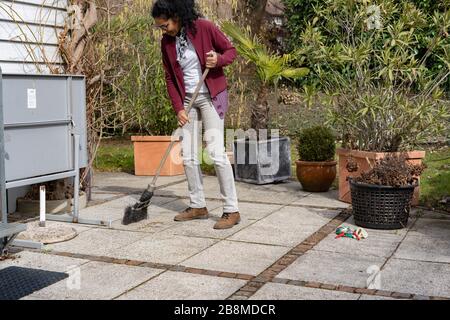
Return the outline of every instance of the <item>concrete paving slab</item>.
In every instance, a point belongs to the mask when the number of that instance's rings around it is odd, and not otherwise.
[[[124,211],[127,206],[133,205],[139,200],[140,195],[130,195],[115,199],[111,201],[88,207],[80,211],[80,216],[85,218],[116,221],[123,218]],[[152,198],[152,202],[149,208],[149,213],[151,207],[151,210],[160,212],[170,210],[167,204],[176,200],[176,198],[159,197],[155,196]]]
[[[173,201],[162,206],[158,209],[159,208],[156,208],[156,212],[168,211],[172,211],[175,215],[182,211],[188,207],[190,202],[189,199],[178,199],[174,201]],[[215,209],[223,206],[223,202],[220,200],[208,200],[207,199],[206,204],[208,211],[212,211]],[[149,207],[149,212],[155,212],[152,210],[154,209]]]
[[[322,193],[312,193],[298,200],[293,202],[292,205],[300,205],[317,207],[332,208],[347,208],[351,205],[349,204],[338,200],[338,190],[332,190]]]
[[[223,278],[194,274],[167,271],[153,279],[119,297],[118,300],[140,300],[144,299],[153,300],[212,300],[225,299],[236,291],[245,284],[245,280]]]
[[[121,294],[139,285],[162,272],[162,270],[104,263],[102,262],[91,262],[82,266],[79,271],[75,270],[68,278],[48,287],[33,293],[31,297],[63,300],[91,300],[96,299],[106,300],[112,299]],[[77,275],[80,276],[78,281]]]
[[[438,237],[423,235],[418,236],[411,233],[409,233],[393,256],[396,258],[413,260],[422,261],[437,262],[450,263],[450,234],[449,236],[449,240]]]
[[[109,220],[114,221],[120,219],[122,219],[125,207],[129,205],[133,205],[137,200],[137,195],[135,196],[126,196],[115,199],[107,202],[92,206],[87,207],[79,211],[80,217],[90,219]]]
[[[450,264],[446,263],[440,263],[426,262],[407,260],[392,258],[386,265],[381,272],[381,289],[405,293],[409,293],[427,296],[435,296],[450,297]]]
[[[122,247],[116,250],[115,251],[114,255],[121,258],[126,259],[157,263],[172,264],[177,264],[211,246],[218,241],[213,239],[178,236],[168,233],[160,232],[162,233],[153,234],[138,241]]]
[[[450,243],[450,220],[444,220],[423,218],[419,218],[412,228],[410,230],[409,234],[416,236],[423,236],[427,238],[438,239]]]
[[[359,240],[347,238],[344,237],[336,239],[336,234],[334,232],[321,241],[314,249],[320,251],[332,252],[357,255],[358,256],[370,256],[389,258],[398,246],[404,237],[405,235],[388,232],[372,232],[372,230],[366,229],[369,235],[368,238]],[[344,223],[340,226],[350,226],[356,228],[352,224]]]
[[[386,230],[376,229],[364,228],[368,233],[369,237],[374,234],[381,235],[388,235],[386,234],[396,235],[402,237],[404,237],[410,229],[414,223],[416,219],[416,218],[409,217],[407,225],[405,228],[392,230]],[[356,224],[353,216],[350,216],[345,222],[340,225],[342,226],[346,226],[355,229],[360,228]]]
[[[179,235],[214,238],[219,239],[225,239],[245,228],[259,219],[270,214],[272,212],[282,207],[279,206],[255,204],[241,203],[239,207],[241,218],[241,222],[237,225],[229,229],[219,230],[213,229],[214,224],[219,220],[223,213],[222,206],[210,211],[210,218],[206,220],[195,220],[183,222],[177,222],[170,227],[167,232]]]
[[[161,204],[151,204],[148,209],[148,219],[127,225],[122,225],[121,219],[115,220],[112,224],[112,228],[119,230],[128,230],[152,233],[159,232],[180,224],[175,222],[173,219],[177,214],[189,206],[189,200],[185,199],[177,199]],[[222,207],[222,201],[207,201],[207,207],[210,212]],[[164,199],[163,197],[158,199]],[[174,199],[173,197],[168,199]]]
[[[52,250],[75,253],[93,255],[116,257],[117,250],[122,247],[130,244],[144,238],[148,234],[136,232],[131,232],[108,229],[93,229],[88,231],[87,231],[80,234],[75,238],[69,241],[45,246],[45,250]]]
[[[230,241],[225,240],[220,242],[185,261],[181,264],[189,267],[200,268],[218,271],[256,275],[260,273],[270,266],[291,248],[285,247],[264,245]]]
[[[152,233],[163,231],[173,226],[176,223],[173,219],[175,213],[171,211],[165,212],[155,212],[149,208],[148,219],[142,220],[138,222],[127,225],[123,225],[121,220],[117,220],[112,223],[112,228],[116,230],[137,231],[139,232]]]
[[[273,213],[241,231],[233,235],[230,239],[248,242],[260,243],[278,245],[293,247],[300,243],[337,215],[339,211],[321,210],[312,210],[307,208],[297,207],[285,207]]]
[[[72,269],[80,266],[89,262],[88,260],[66,257],[60,256],[56,256],[39,252],[23,251],[13,255],[17,258],[13,260],[9,259],[4,261],[0,261],[0,269],[12,266],[23,267],[27,268],[45,270],[55,272],[66,272]]]
[[[121,172],[95,172],[93,179],[93,191],[113,192],[132,193],[141,193],[148,185],[152,180],[154,176],[136,176],[132,174]],[[181,182],[186,179],[185,174],[177,176],[161,176],[158,178],[157,185],[158,188],[169,184]]]
[[[447,213],[439,211],[427,210],[423,208],[414,207],[416,208],[411,208],[410,212],[410,216],[414,217],[418,217],[422,218],[431,219],[450,220],[450,213]]]
[[[303,197],[309,194],[300,190],[300,188],[293,183],[289,183],[282,187],[278,185],[269,185],[277,187],[272,188],[265,185],[256,185],[239,182],[236,182],[236,188],[239,201],[256,202],[261,202],[286,205]],[[221,199],[219,185],[216,177],[206,176],[203,179],[205,193],[205,197],[210,198]],[[157,194],[168,195],[183,197],[187,196],[187,182],[184,182],[157,190]]]
[[[245,202],[241,202],[238,204],[241,217],[242,218],[247,218],[245,219],[256,221],[254,220],[259,220],[278,210],[282,207],[282,205],[278,205],[262,204]]]
[[[181,235],[189,237],[199,237],[219,239],[225,239],[254,222],[254,220],[250,220],[243,216],[240,223],[232,228],[228,229],[220,230],[213,229],[214,224],[219,220],[222,214],[222,208],[218,208],[210,212],[210,216],[209,219],[194,220],[182,222],[176,222],[169,228],[165,230],[165,234]]]
[[[24,297],[18,300],[48,300],[44,298],[34,297],[31,295]]]
[[[313,281],[329,284],[353,286],[354,287],[366,288],[368,279],[371,275],[367,272],[369,267],[376,266],[380,269],[386,259],[385,258],[370,256],[362,256],[354,254],[348,254],[311,250],[299,258],[278,275],[278,277],[292,280]]]
[[[306,195],[303,191],[299,190],[285,191],[274,191],[267,187],[255,188],[252,184],[250,188],[247,184],[247,186],[243,186],[243,183],[236,184],[238,199],[241,201],[260,203],[278,204],[283,205],[288,205],[302,198]]]
[[[357,300],[410,300],[408,299],[399,299],[388,297],[379,296],[365,295],[364,294]]]
[[[91,195],[91,201],[108,201],[113,199],[117,197],[125,196],[127,194],[121,193],[109,193],[98,191],[100,192],[92,192]],[[88,204],[89,206],[89,203]]]
[[[356,300],[361,296],[357,294],[343,292],[320,289],[304,287],[290,285],[275,283],[267,283],[248,300]]]
[[[304,191],[302,188],[301,184],[296,180],[287,180],[280,182],[274,183],[261,185],[261,187],[269,189],[274,191],[281,192],[300,192],[298,193],[304,196],[311,194],[311,192]]]

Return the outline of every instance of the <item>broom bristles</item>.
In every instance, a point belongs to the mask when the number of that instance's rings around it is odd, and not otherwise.
[[[141,196],[139,201],[135,205],[126,207],[122,221],[122,225],[126,225],[137,222],[148,218],[148,208],[150,201],[153,196],[153,192],[145,190]]]

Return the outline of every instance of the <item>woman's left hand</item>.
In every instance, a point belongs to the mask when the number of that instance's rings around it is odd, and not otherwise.
[[[217,65],[217,58],[218,56],[216,52],[212,51],[211,51],[206,54],[206,67],[209,68],[215,68]]]

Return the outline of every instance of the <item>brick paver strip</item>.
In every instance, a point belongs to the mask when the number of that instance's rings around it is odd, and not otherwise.
[[[361,288],[357,288],[355,291],[356,293],[370,295],[375,295],[377,290],[375,289]]]
[[[414,296],[411,294],[399,293],[395,292],[393,293],[392,293],[391,297],[395,298],[404,299],[410,299]]]
[[[312,281],[308,281],[307,283],[306,281],[305,287],[315,288],[319,288],[321,287],[321,283]]]
[[[292,280],[281,278],[276,278],[271,282],[275,283],[279,283],[303,287],[318,288],[326,290],[337,291],[351,293],[355,293],[376,296],[389,297],[399,299],[405,299],[428,300],[450,300],[450,298],[430,296],[416,295],[408,293],[394,292],[382,290],[369,289],[365,288],[360,288],[348,286],[335,286],[337,285],[308,281],[304,281]]]

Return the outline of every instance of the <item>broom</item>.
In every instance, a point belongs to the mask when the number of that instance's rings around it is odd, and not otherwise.
[[[154,194],[155,186],[157,180],[168,156],[170,152],[176,141],[175,139],[172,139],[160,163],[156,173],[151,183],[147,188],[142,194],[138,202],[131,206],[126,207],[122,221],[122,224],[125,225],[147,219],[148,215],[148,207]],[[207,76],[210,69],[206,68],[194,92],[193,96],[188,105],[186,112],[188,115],[197,97],[201,87],[205,80]]]

